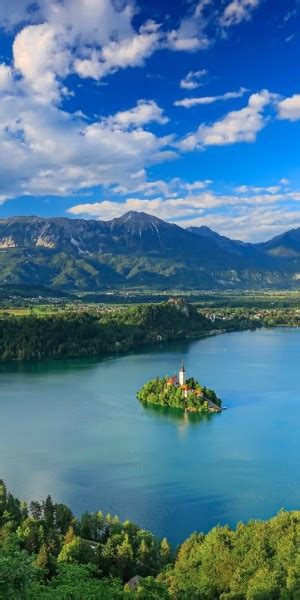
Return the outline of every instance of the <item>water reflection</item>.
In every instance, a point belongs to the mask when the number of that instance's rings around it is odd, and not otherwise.
[[[141,407],[142,411],[151,415],[151,413],[156,416],[160,416],[166,420],[170,422],[174,422],[179,424],[192,425],[212,421],[210,420],[214,418],[220,416],[219,413],[214,414],[200,413],[195,413],[185,412],[184,410],[177,408],[166,407],[154,404],[149,404],[140,402]]]

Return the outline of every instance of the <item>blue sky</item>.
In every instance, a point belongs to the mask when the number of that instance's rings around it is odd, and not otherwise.
[[[144,211],[181,225],[207,225],[221,233],[245,240],[261,241],[300,224],[300,92],[299,69],[300,47],[300,3],[295,0],[139,0],[135,2],[124,0],[2,0],[0,7],[0,216],[30,215],[110,219],[132,210]]]

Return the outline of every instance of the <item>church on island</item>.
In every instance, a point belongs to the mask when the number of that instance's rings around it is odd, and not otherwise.
[[[185,369],[183,359],[181,365],[178,375],[179,376],[175,375],[167,380],[167,385],[170,386],[174,386],[181,389],[183,393],[184,398],[188,398],[189,395],[193,393],[197,395],[199,397],[203,397],[203,392],[200,390],[196,390],[191,387],[187,384],[186,377],[186,371]]]
[[[183,409],[186,412],[199,412],[206,413],[222,411],[222,401],[219,399],[214,391],[203,386],[193,377],[187,378],[183,360],[178,373],[171,377],[167,376],[162,378],[156,377],[145,383],[137,393],[137,397],[140,401],[167,407]]]

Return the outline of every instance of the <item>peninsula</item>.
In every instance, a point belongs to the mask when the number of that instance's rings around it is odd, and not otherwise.
[[[182,409],[186,412],[192,412],[213,413],[222,411],[222,403],[214,391],[203,386],[193,377],[186,378],[186,372],[183,361],[182,362],[179,373],[171,377],[156,378],[149,381],[137,392],[137,398],[142,402],[169,407]]]

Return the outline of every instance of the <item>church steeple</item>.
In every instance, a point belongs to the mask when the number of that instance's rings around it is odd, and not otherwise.
[[[184,385],[186,382],[186,373],[183,360],[182,358],[182,363],[179,372],[179,383],[180,385]]]

